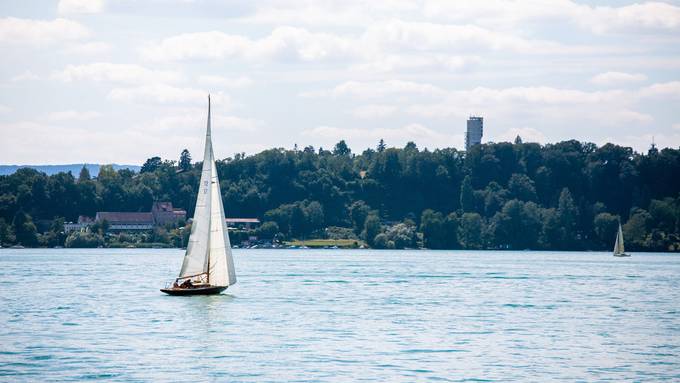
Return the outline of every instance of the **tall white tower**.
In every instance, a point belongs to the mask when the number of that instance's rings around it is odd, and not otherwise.
[[[475,145],[481,144],[481,140],[483,135],[483,118],[481,117],[471,116],[467,121],[467,125],[466,138],[465,143],[466,151]]]

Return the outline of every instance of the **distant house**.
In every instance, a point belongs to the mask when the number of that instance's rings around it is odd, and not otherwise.
[[[117,231],[134,231],[151,230],[156,226],[164,226],[168,224],[176,224],[187,219],[187,214],[186,210],[174,208],[171,202],[155,202],[150,212],[97,212],[94,219],[84,216],[80,216],[77,223],[66,223],[64,226],[66,232],[82,230],[96,222],[101,222],[106,220],[108,224],[108,230]],[[260,224],[259,218],[226,218],[225,221],[230,228],[245,229],[250,229]]]
[[[186,210],[174,208],[171,202],[155,202],[150,212],[97,212],[94,220],[88,217],[82,216],[79,217],[78,223],[69,223],[65,224],[65,232],[81,230],[96,222],[108,221],[108,230],[117,231],[135,231],[150,230],[157,226],[163,226],[167,224],[175,224],[186,219]]]
[[[250,229],[254,226],[258,226],[260,223],[259,219],[255,218],[225,218],[226,223],[229,228],[245,229]]]
[[[174,208],[171,202],[155,202],[152,207],[151,213],[152,213],[155,225],[159,226],[163,226],[169,223],[174,225],[180,221],[185,221],[187,213],[184,209],[178,209]]]
[[[80,215],[76,223],[70,222],[64,224],[64,231],[67,233],[73,231],[80,231],[84,229],[88,226],[94,223],[94,222],[93,218],[82,215]]]
[[[101,222],[105,220],[107,221],[109,225],[108,229],[117,231],[130,230],[151,230],[154,226],[154,220],[152,212],[97,212],[95,219],[95,222]]]

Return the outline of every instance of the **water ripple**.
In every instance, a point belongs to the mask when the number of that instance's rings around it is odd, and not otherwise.
[[[235,251],[239,283],[217,297],[168,297],[157,290],[177,273],[183,252],[174,249],[0,250],[0,375],[3,381],[145,381],[326,382],[345,381],[410,382],[414,381],[481,382],[532,381],[680,381],[680,257],[660,254],[636,254],[630,259],[613,263],[609,253],[597,253],[325,250],[267,251]]]

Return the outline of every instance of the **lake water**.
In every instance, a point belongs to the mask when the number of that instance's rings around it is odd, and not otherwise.
[[[428,381],[647,381],[680,380],[680,255],[634,254],[632,258],[617,259],[606,253],[317,250],[234,250],[239,283],[218,296],[170,297],[157,290],[177,274],[183,254],[181,250],[73,250],[64,249],[4,250],[0,250],[0,381],[75,381],[99,379],[109,381],[302,381],[306,382],[343,381],[423,382]]]

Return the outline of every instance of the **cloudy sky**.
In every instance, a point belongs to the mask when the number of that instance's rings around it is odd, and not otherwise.
[[[573,138],[602,144],[610,141],[645,151],[653,138],[660,147],[680,147],[680,2],[658,2],[538,0],[508,1],[269,1],[185,0],[78,0],[44,1],[2,0],[0,8],[0,164],[117,163],[139,164],[154,154],[174,160],[185,147],[199,157],[206,116],[206,94],[213,94],[215,150],[219,158],[239,152],[254,153],[269,147],[314,146],[328,148],[343,138],[357,153],[384,138],[388,145],[400,146],[414,140],[420,148],[462,147],[466,117],[481,114],[485,120],[484,141],[512,140],[518,133],[524,140],[545,143]]]

